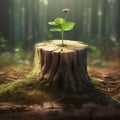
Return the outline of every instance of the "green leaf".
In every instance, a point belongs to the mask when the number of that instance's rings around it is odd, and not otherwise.
[[[75,25],[75,23],[73,22],[66,22],[62,24],[62,30],[65,31],[69,31],[73,29]]]
[[[63,25],[61,24],[65,23],[65,19],[63,18],[57,18],[54,20],[57,25]]]
[[[50,25],[58,25],[54,22],[56,21],[52,21],[47,23]]]
[[[51,29],[50,30],[50,31],[55,32],[59,32],[63,31],[59,28],[53,28]]]

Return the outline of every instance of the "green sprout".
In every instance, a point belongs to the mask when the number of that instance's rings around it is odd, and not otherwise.
[[[55,28],[50,29],[50,31],[55,32],[59,32],[61,34],[62,42],[62,46],[64,46],[64,40],[63,42],[64,38],[64,33],[65,31],[69,31],[73,29],[75,25],[75,23],[73,22],[66,22],[66,15],[68,11],[69,13],[70,9],[65,8],[66,9],[63,9],[64,14],[65,12],[65,18],[61,18],[61,17],[55,19],[55,20],[47,23],[50,25],[55,26]]]

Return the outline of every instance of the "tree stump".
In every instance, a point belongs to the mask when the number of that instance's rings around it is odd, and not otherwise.
[[[36,51],[35,52],[35,72],[38,80],[39,79],[41,83],[41,84],[51,86],[49,87],[54,87],[58,89],[64,90],[68,89],[77,90],[83,90],[87,88],[92,86],[92,84],[87,73],[87,50],[88,46],[84,44],[77,41],[75,41],[65,40],[65,46],[62,47],[61,44],[61,40],[55,40],[51,41],[43,43],[37,43],[35,46]]]

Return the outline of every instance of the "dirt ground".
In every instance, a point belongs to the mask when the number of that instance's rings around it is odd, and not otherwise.
[[[42,106],[38,104],[28,104],[30,105],[15,103],[7,102],[1,102],[0,105],[0,120],[51,120],[107,120],[105,119],[112,120],[120,120],[120,64],[118,63],[113,66],[107,67],[109,68],[102,67],[98,67],[92,66],[94,67],[88,67],[89,76],[92,78],[97,80],[100,84],[98,87],[100,91],[100,92],[105,95],[103,97],[99,96],[99,94],[94,95],[94,93],[92,99],[91,97],[87,95],[83,95],[79,96],[78,95],[68,96],[63,96],[58,99],[59,100],[49,102],[45,102]],[[0,69],[0,85],[5,84],[6,84],[19,78],[25,78],[25,75],[28,74],[31,69],[32,68],[28,66],[24,67],[24,71],[22,68],[16,68],[12,66],[1,68]],[[82,100],[78,103],[80,104],[75,103],[71,104],[62,104],[64,101],[64,103],[68,103],[71,99],[78,99]]]

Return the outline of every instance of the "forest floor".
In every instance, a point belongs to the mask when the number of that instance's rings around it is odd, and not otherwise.
[[[107,120],[105,119],[114,120],[120,120],[120,63],[118,62],[114,62],[116,63],[111,66],[107,67],[95,66],[88,66],[88,71],[89,75],[93,81],[93,82],[99,90],[99,92],[95,93],[88,94],[74,95],[67,95],[63,94],[57,95],[57,97],[50,99],[47,97],[45,98],[49,100],[42,100],[42,105],[40,101],[41,101],[41,95],[39,98],[39,93],[34,91],[31,92],[30,86],[29,84],[29,88],[27,92],[29,91],[29,96],[22,95],[20,98],[21,94],[17,93],[17,97],[18,97],[18,99],[11,99],[12,95],[8,95],[7,91],[8,99],[6,96],[5,98],[0,96],[0,120],[53,120],[103,120]],[[5,85],[5,87],[14,81],[18,80],[19,79],[25,79],[27,74],[32,70],[32,66],[21,66],[11,65],[4,67],[0,68],[0,87]],[[44,96],[45,92],[41,94]],[[34,96],[32,95],[35,94]]]

